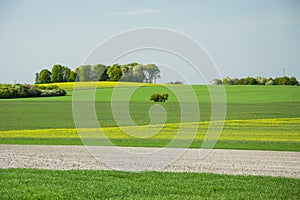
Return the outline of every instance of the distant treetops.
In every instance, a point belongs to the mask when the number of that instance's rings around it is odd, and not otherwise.
[[[222,79],[224,80],[217,79],[215,79],[210,83],[213,85],[256,85],[299,85],[299,84],[298,80],[294,77],[290,77],[285,76],[281,77],[276,77],[275,79],[271,78],[258,77],[254,78],[253,77],[241,78],[240,79],[236,78],[232,78],[228,77]]]
[[[74,72],[69,68],[65,66],[58,64],[54,65],[51,70],[45,69],[41,70],[40,73],[35,73],[35,83],[39,84],[44,83],[70,82],[79,81],[83,82],[94,81],[115,81],[134,82],[155,83],[158,78],[160,78],[160,71],[158,67],[154,64],[147,64],[145,65],[137,63],[129,63],[131,64],[118,65],[120,64],[115,64],[111,66],[107,66],[102,64],[90,65],[84,65],[77,67]]]

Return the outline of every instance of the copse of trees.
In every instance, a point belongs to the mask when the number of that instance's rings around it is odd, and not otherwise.
[[[107,66],[102,64],[90,65],[82,65],[78,67],[73,71],[68,67],[57,64],[52,67],[51,72],[47,69],[43,69],[40,73],[36,73],[35,83],[42,84],[42,83],[69,82],[79,81],[83,82],[92,81],[115,81],[134,82],[155,83],[158,78],[160,78],[160,71],[158,67],[154,64],[147,64],[145,65],[137,63],[129,63],[131,64],[118,65],[120,64],[115,64],[111,66]]]
[[[228,77],[222,79],[224,80],[217,79],[214,79],[211,83],[211,84],[216,85],[257,85],[299,85],[299,83],[296,77],[292,77],[282,76],[284,77],[269,78],[260,77],[252,78],[254,77],[239,78],[241,79],[236,78],[232,78]]]
[[[56,82],[74,82],[76,77],[76,72],[73,71],[69,68],[65,66],[59,65],[54,65],[52,69],[51,76],[51,82],[55,83]]]
[[[53,66],[51,72],[47,69],[43,69],[40,73],[36,73],[35,76],[35,83],[38,84],[47,83],[66,82],[74,82],[77,74],[69,68],[65,66],[59,65],[61,64],[57,64]]]

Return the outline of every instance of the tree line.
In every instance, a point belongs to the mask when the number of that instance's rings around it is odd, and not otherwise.
[[[233,78],[227,77],[222,79],[214,79],[211,83],[211,84],[216,85],[299,85],[299,83],[295,76],[291,77],[283,76],[284,77],[269,78],[259,77],[253,78],[255,77],[237,78]]]
[[[69,68],[67,66],[63,66],[59,64],[54,65],[51,70],[45,69],[41,70],[40,72],[35,74],[35,83],[37,84],[48,83],[67,82],[82,81],[80,82],[95,81],[116,81],[133,82],[156,83],[156,81],[160,76],[160,71],[158,67],[154,64],[147,64],[132,63],[123,65],[115,64],[111,66],[107,66],[102,64],[90,65],[82,65],[78,67],[73,71]]]

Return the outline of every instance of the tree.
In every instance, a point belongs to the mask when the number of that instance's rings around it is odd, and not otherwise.
[[[143,82],[145,81],[145,77],[144,70],[142,65],[137,63],[129,63],[131,64],[126,64],[121,66],[122,75],[122,79],[121,77],[120,81],[133,82]]]
[[[69,78],[68,77],[67,82],[74,82],[76,80],[77,74],[76,72],[72,71],[71,72]]]
[[[241,78],[239,81],[240,86],[241,85],[245,85],[246,83],[246,79],[245,78]]]
[[[232,78],[231,81],[232,85],[239,85],[239,79],[237,78]]]
[[[71,69],[65,66],[63,66],[63,71],[62,69],[63,73],[63,82],[69,82],[71,73]]]
[[[100,78],[100,81],[108,81],[109,79],[109,77],[107,73],[108,69],[109,68],[106,68]]]
[[[51,81],[51,72],[49,70],[45,69],[44,69],[40,72],[39,81],[37,82],[42,83],[50,83]]]
[[[146,78],[144,71],[144,66],[140,64],[137,65],[132,68],[132,73],[134,78],[134,82],[144,82],[144,81]]]
[[[72,70],[66,66],[63,66],[59,64],[57,64],[52,67],[52,69],[51,82],[55,83],[56,82],[73,82],[75,80],[74,75],[75,72],[73,72],[72,77],[70,77],[72,72]]]
[[[211,81],[211,85],[222,85],[223,84],[222,80],[218,79],[213,79],[215,80]]]
[[[76,75],[80,78],[78,80],[82,82],[92,81],[93,80],[92,77],[93,79],[92,74],[92,66],[90,65],[83,65],[79,67],[78,67],[75,72],[78,74]]]
[[[275,80],[275,84],[278,85],[290,85],[290,78],[286,76],[282,77],[276,77]]]
[[[122,75],[122,79],[121,77],[120,81],[131,82],[135,82],[135,78],[133,74],[133,68],[137,65],[139,64],[137,63],[132,63],[130,64],[126,64],[121,66]]]
[[[156,83],[157,78],[160,78],[160,71],[158,67],[154,64],[148,64],[143,67],[145,73],[146,79],[145,83],[146,82],[151,83]]]
[[[232,85],[232,81],[230,77],[227,76],[227,77],[223,79],[223,84],[226,85]]]
[[[251,77],[247,77],[246,80],[247,85],[257,85],[257,82],[255,78]]]
[[[113,66],[109,66],[107,70],[107,73],[109,77],[110,82],[111,81],[119,81],[122,76],[122,72],[121,67],[119,64],[114,64]]]
[[[258,85],[265,85],[267,80],[266,78],[262,77],[256,77],[256,81]]]
[[[53,66],[52,69],[51,82],[55,83],[58,82],[63,82],[64,80],[64,73],[63,75],[64,70],[62,65],[58,64],[57,64]]]
[[[37,73],[35,75],[35,84],[38,84],[39,82],[39,75],[41,74]]]
[[[299,85],[299,83],[296,78],[297,77],[291,77],[290,80],[290,85]]]
[[[122,78],[120,79],[121,81],[130,82],[132,78],[132,67],[130,65],[126,64],[124,65],[122,65],[121,68],[122,74]]]
[[[97,64],[92,67],[93,75],[92,74],[93,78],[92,76],[93,81],[97,81],[101,80],[101,77],[102,79],[105,72],[106,74],[106,69],[107,67],[105,65],[101,64]]]
[[[271,78],[270,78],[266,80],[265,85],[274,85],[275,83],[275,81]]]

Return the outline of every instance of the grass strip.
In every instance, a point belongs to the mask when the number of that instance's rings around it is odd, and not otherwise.
[[[140,173],[113,171],[75,170],[62,171],[52,170],[28,169],[0,169],[0,195],[2,199],[299,199],[300,193],[300,179],[260,176],[249,176],[221,175],[206,173],[181,173],[159,172],[144,172]]]

